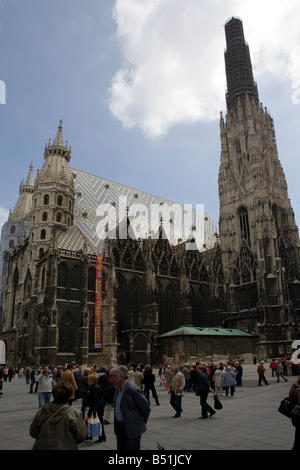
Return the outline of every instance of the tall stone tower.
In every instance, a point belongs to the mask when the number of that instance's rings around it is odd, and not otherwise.
[[[292,340],[300,338],[300,294],[299,235],[288,194],[286,180],[278,155],[273,121],[267,110],[259,102],[258,90],[253,75],[249,49],[245,41],[242,22],[237,18],[232,18],[225,25],[227,48],[225,55],[227,86],[226,102],[227,108],[226,118],[220,117],[221,157],[219,172],[220,228],[220,243],[222,254],[222,261],[226,285],[227,312],[224,319],[225,326],[241,328],[260,334],[260,339],[257,352],[262,357],[289,353]]]

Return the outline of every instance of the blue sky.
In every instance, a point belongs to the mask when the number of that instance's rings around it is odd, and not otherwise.
[[[300,146],[300,4],[298,0],[242,0],[110,0],[0,0],[0,78],[6,85],[6,103],[0,105],[0,226],[17,203],[20,180],[26,178],[31,161],[35,172],[43,166],[44,145],[56,135],[59,120],[63,119],[63,135],[72,148],[71,167],[183,204],[204,204],[205,210],[217,225],[219,213],[218,186],[218,172],[220,157],[219,112],[226,113],[225,100],[226,83],[224,60],[225,39],[224,24],[232,16],[238,16],[243,20],[245,36],[249,46],[261,101],[274,119],[279,155],[288,183],[289,194],[298,225],[300,218],[299,186]]]

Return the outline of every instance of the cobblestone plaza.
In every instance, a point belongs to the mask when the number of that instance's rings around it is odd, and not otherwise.
[[[156,388],[159,396],[160,406],[156,406],[154,400],[150,398],[152,409],[147,426],[148,430],[142,437],[141,449],[150,451],[154,454],[171,452],[180,455],[187,455],[187,451],[212,451],[229,450],[260,451],[291,450],[294,438],[294,429],[290,421],[278,412],[278,407],[281,399],[288,395],[291,384],[295,381],[296,377],[288,376],[288,383],[281,380],[278,384],[275,377],[271,377],[271,371],[267,369],[266,376],[270,386],[258,386],[258,377],[255,364],[244,364],[242,387],[237,387],[233,397],[220,397],[223,408],[212,417],[204,421],[198,419],[200,412],[199,398],[195,396],[193,392],[185,392],[183,399],[183,411],[180,420],[173,420],[174,412],[170,405],[168,391],[163,387],[159,385],[158,371],[156,369]],[[29,394],[29,386],[25,382],[25,378],[15,378],[10,382],[4,382],[3,393],[0,399],[0,414],[1,418],[0,435],[0,450],[31,450],[34,442],[29,433],[29,427],[38,408],[38,399],[37,394]],[[116,451],[116,440],[113,430],[113,420],[111,415],[111,424],[105,426],[107,440],[103,443],[85,441],[79,445],[79,451],[103,450]],[[80,410],[81,400],[77,400],[72,405]],[[213,397],[211,393],[208,403],[213,404]]]

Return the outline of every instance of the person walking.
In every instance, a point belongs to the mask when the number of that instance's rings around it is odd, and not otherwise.
[[[236,385],[240,387],[241,385],[242,387],[242,384],[243,368],[240,361],[239,360],[236,364]]]
[[[292,450],[295,451],[300,451],[300,419],[298,418],[299,419],[292,418],[292,423],[295,428],[295,431],[294,442]],[[300,377],[298,377],[298,379],[292,385],[289,392],[289,396],[293,396],[295,398],[296,404],[297,402],[300,406]]]
[[[169,386],[170,399],[170,403],[176,412],[174,418],[180,417],[182,412],[182,400],[183,392],[185,385],[185,379],[183,374],[179,370],[177,366],[173,366],[171,375],[169,379],[170,387]]]
[[[223,365],[220,365],[218,369],[215,370],[213,378],[213,385],[216,397],[217,396],[222,396],[223,390],[223,379],[225,371]]]
[[[110,376],[109,378],[110,382],[105,395],[106,404],[104,412],[104,424],[110,424],[110,415],[113,409],[114,399],[117,387],[112,383],[112,380]]]
[[[280,382],[280,377],[286,382],[289,380],[283,375],[283,371],[282,362],[283,361],[279,360],[277,365],[276,372],[277,382]]]
[[[264,374],[266,370],[264,366],[264,361],[260,361],[260,362],[257,368],[257,372],[259,376],[258,382],[258,386],[262,386],[261,385],[262,380],[265,384],[265,385],[269,385],[269,384],[266,379]]]
[[[38,402],[39,408],[48,403],[50,403],[53,385],[53,375],[54,374],[50,373],[48,365],[44,365],[41,369],[40,373],[39,373],[35,379],[35,380],[38,384]]]
[[[78,389],[78,387],[76,383],[73,371],[73,364],[68,364],[67,369],[61,373],[60,379],[60,383],[63,385],[70,385],[73,389],[73,393],[69,401],[69,405],[72,405],[72,403],[75,399],[75,394]]]
[[[141,370],[140,366],[137,366],[137,368],[135,372],[134,373],[134,383],[142,389],[143,389],[144,385],[144,376]]]
[[[185,380],[185,386],[184,390],[190,392],[190,369],[188,365],[186,364],[185,363],[181,371],[184,376]]]
[[[150,406],[150,390],[151,392],[153,397],[155,401],[157,406],[160,405],[159,402],[157,393],[155,387],[155,375],[153,372],[152,368],[148,365],[145,369],[144,374],[144,381],[143,379],[144,387],[144,392]]]
[[[104,403],[102,397],[101,389],[98,380],[98,376],[94,373],[88,374],[88,380],[89,392],[88,396],[89,408],[87,416],[91,417],[95,411],[96,412],[100,421],[101,425],[101,434],[95,442],[106,442],[106,437],[105,433],[103,416],[104,414]]]
[[[111,369],[110,374],[112,378],[113,384],[117,386],[114,402],[114,430],[117,441],[117,451],[129,450],[133,451],[140,450],[141,438],[142,434],[147,430],[146,424],[150,414],[150,407],[148,402],[142,389],[135,384],[128,381],[128,369],[124,366],[117,366]]]
[[[86,368],[83,370],[83,374],[79,377],[78,382],[78,389],[79,397],[82,399],[81,410],[83,417],[84,420],[85,418],[85,414],[87,406],[87,398],[89,390],[88,381],[88,376],[91,372],[91,368]]]
[[[201,366],[198,368],[199,372],[198,381],[195,387],[196,389],[196,393],[198,393],[200,397],[201,415],[198,419],[207,419],[209,413],[209,417],[213,416],[216,412],[207,402],[207,398],[209,393],[210,392],[214,393],[214,390],[211,388],[206,366]]]
[[[80,411],[69,406],[68,402],[73,393],[73,388],[68,385],[56,384],[53,388],[53,401],[44,405],[43,407],[39,409],[30,426],[30,436],[36,440],[33,446],[33,450],[78,450],[78,443],[82,442],[87,435],[87,427],[83,419]]]
[[[35,388],[34,393],[37,393],[38,387],[38,382],[35,381],[35,379],[36,369],[34,365],[31,370],[30,377],[30,392],[28,393],[33,393],[33,388]]]
[[[269,368],[271,369],[272,373],[272,377],[276,376],[276,371],[278,364],[277,360],[274,357],[270,363]]]
[[[229,393],[229,388],[231,396],[234,396],[235,391],[236,379],[236,373],[232,367],[231,366],[227,366],[226,370],[223,377],[223,385],[225,389],[226,397],[227,397]]]

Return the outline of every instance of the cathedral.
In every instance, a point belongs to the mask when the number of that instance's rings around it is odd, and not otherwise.
[[[299,235],[288,194],[285,176],[278,156],[273,119],[259,101],[258,89],[254,80],[249,49],[244,37],[243,24],[239,18],[231,18],[225,25],[226,44],[225,59],[227,84],[226,103],[226,116],[220,115],[221,152],[218,183],[220,205],[219,228],[215,226],[208,214],[198,213],[193,209],[189,215],[190,231],[187,235],[174,223],[177,214],[187,212],[184,206],[175,207],[171,202],[84,172],[71,168],[71,147],[64,141],[61,121],[55,138],[45,146],[43,166],[34,180],[32,164],[26,180],[21,182],[19,199],[2,230],[0,258],[0,341],[4,346],[6,363],[16,366],[31,364],[62,364],[72,361],[82,364],[121,364],[129,362],[158,364],[163,361],[180,363],[211,359],[248,358],[267,358],[291,353],[292,342],[300,338],[300,290]],[[150,206],[155,212],[149,224]]]

